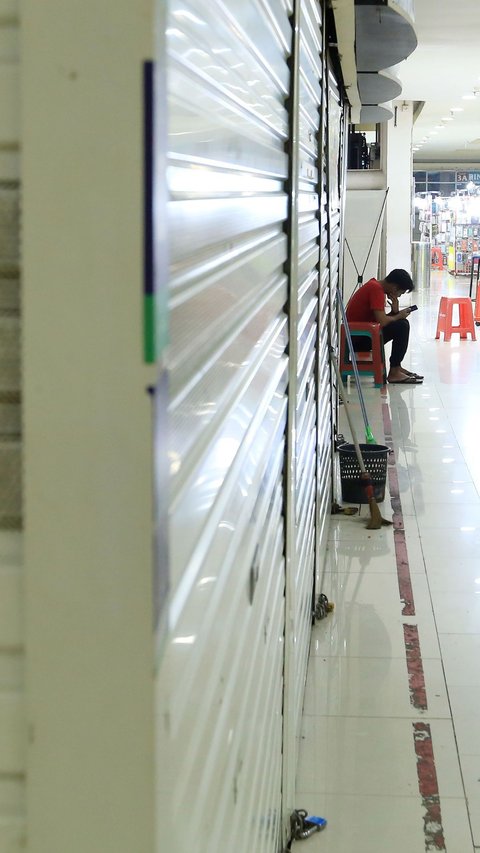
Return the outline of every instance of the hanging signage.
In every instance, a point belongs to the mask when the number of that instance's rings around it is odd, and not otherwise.
[[[471,182],[476,183],[480,183],[480,172],[472,172],[458,171],[456,174],[456,179],[457,183],[466,183]]]

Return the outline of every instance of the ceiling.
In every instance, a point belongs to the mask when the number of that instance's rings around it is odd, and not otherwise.
[[[415,0],[415,30],[419,45],[408,58],[391,69],[399,77],[402,87],[400,98],[409,101],[425,102],[413,126],[413,143],[422,147],[413,153],[416,168],[423,162],[480,164],[480,0]],[[479,94],[471,100],[464,100],[463,95],[473,95],[475,89]],[[430,137],[422,145],[421,140],[426,136]],[[463,111],[450,113],[457,108]]]

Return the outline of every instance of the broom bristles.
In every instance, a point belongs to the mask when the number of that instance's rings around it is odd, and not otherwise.
[[[370,519],[366,526],[367,529],[379,529],[384,525],[388,525],[392,523],[382,517],[380,510],[374,496],[373,482],[367,471],[361,475],[361,483],[368,501],[370,510]]]
[[[370,515],[370,519],[366,526],[367,529],[380,529],[383,524],[387,524],[390,523],[383,519],[376,501],[374,497],[369,500]]]

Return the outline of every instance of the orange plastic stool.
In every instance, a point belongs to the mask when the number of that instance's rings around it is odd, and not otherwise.
[[[445,297],[441,296],[437,324],[437,328],[435,338],[438,339],[443,331],[445,341],[450,341],[452,333],[459,333],[461,339],[467,340],[467,334],[470,333],[474,342],[476,339],[471,299],[466,297]],[[458,325],[453,326],[453,307],[458,304],[459,316],[459,321]]]
[[[385,357],[383,339],[379,323],[350,322],[349,327],[352,338],[356,336],[361,336],[370,338],[372,345],[371,351],[355,353],[359,374],[373,375],[375,387],[382,387],[386,381]],[[343,323],[340,330],[340,363],[339,368],[343,380],[354,373],[352,363],[349,357],[349,350]]]
[[[433,247],[431,250],[431,267],[435,269],[444,270],[442,250],[438,247]]]

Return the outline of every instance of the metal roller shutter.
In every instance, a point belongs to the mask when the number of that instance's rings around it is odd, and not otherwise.
[[[328,147],[328,194],[329,202],[328,207],[329,231],[330,275],[331,290],[333,299],[340,279],[340,267],[341,255],[340,250],[343,219],[343,208],[340,191],[343,174],[343,150],[344,128],[343,114],[339,89],[331,64],[329,62],[328,73],[328,131],[327,135]],[[336,323],[332,328],[332,334],[336,333]],[[332,317],[335,321],[335,312]]]
[[[317,533],[317,567],[321,569],[325,550],[332,493],[331,485],[332,475],[332,441],[331,426],[335,413],[335,400],[331,392],[332,383],[329,347],[337,348],[337,323],[335,305],[335,294],[342,257],[340,248],[343,223],[343,130],[344,120],[342,103],[329,58],[326,60],[323,84],[321,167],[319,176],[321,233],[320,286],[319,351],[318,365],[319,385],[318,420],[318,458],[317,462],[318,482]],[[317,573],[317,591],[321,591],[321,575]]]
[[[289,407],[289,441],[287,471],[287,594],[285,720],[284,808],[287,813],[294,807],[294,785],[298,740],[300,731],[311,628],[316,549],[318,392],[319,292],[320,231],[318,185],[318,152],[323,80],[322,14],[318,0],[300,0],[296,6],[292,96],[291,105],[291,182],[292,196],[290,230],[291,240],[289,318],[290,322]]]
[[[346,115],[330,57],[327,63],[328,72],[325,77],[326,89],[326,113],[324,162],[325,166],[324,183],[328,200],[326,206],[327,238],[329,267],[328,271],[330,308],[330,319],[329,342],[334,351],[338,353],[338,315],[336,301],[337,288],[343,278],[343,256],[344,208],[346,173],[346,158],[345,153],[346,137],[345,133]],[[331,396],[331,413],[333,423],[337,418],[337,399]],[[323,272],[327,274],[325,267]]]
[[[1,179],[0,184],[0,475],[0,678],[0,852],[17,853],[25,848],[26,840],[25,817],[25,783],[26,761],[25,736],[24,634],[23,545],[21,398],[21,367],[20,360],[21,338],[20,281],[20,189],[18,181]]]
[[[286,0],[198,1],[171,4],[168,25],[168,62],[169,303],[171,346],[168,358],[170,492],[169,496],[170,586],[168,628],[158,663],[158,767],[157,802],[158,821],[157,850],[211,852],[230,848],[234,838],[237,853],[273,851],[278,847],[281,823],[282,716],[285,601],[283,490],[288,369],[287,352],[286,279],[287,237],[285,233],[288,117],[284,102],[289,91],[290,5]]]

